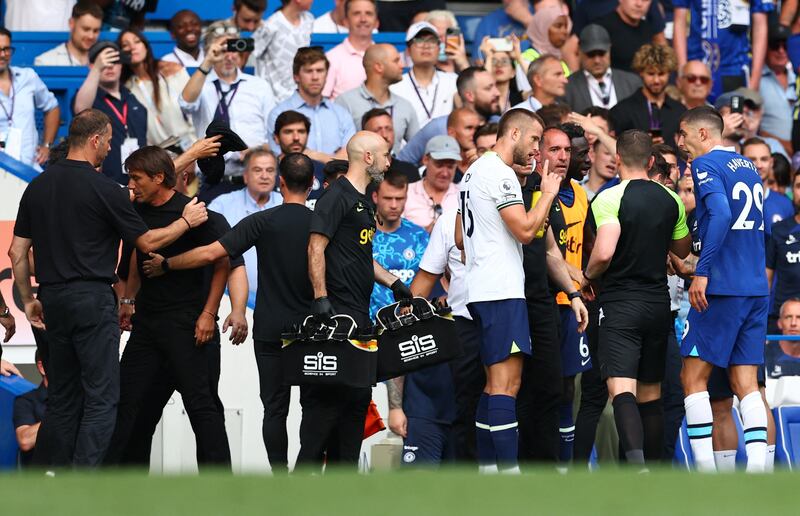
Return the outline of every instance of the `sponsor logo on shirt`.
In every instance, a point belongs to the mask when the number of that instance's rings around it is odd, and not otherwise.
[[[791,264],[795,264],[800,262],[800,251],[796,252],[793,252],[787,251],[786,256],[787,263]]]
[[[794,235],[790,234],[788,238],[785,242],[786,245],[790,245],[795,243],[798,242]]]
[[[415,271],[410,269],[391,269],[388,271],[403,282],[403,283],[408,284],[412,281],[415,276]]]

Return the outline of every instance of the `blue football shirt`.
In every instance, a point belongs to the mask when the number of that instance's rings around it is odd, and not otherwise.
[[[768,295],[765,267],[765,246],[763,209],[764,189],[754,163],[730,149],[717,146],[708,153],[695,159],[692,163],[692,172],[696,202],[695,214],[697,218],[702,248],[695,275],[709,277],[706,294],[736,296],[763,296]],[[722,226],[723,218],[711,218],[709,209],[717,213],[729,212],[730,220]]]
[[[770,190],[765,191],[764,207],[765,235],[768,238],[771,234],[773,225],[780,221],[794,216],[794,208],[792,202],[785,196]]]
[[[778,316],[781,304],[788,299],[800,296],[800,226],[792,217],[774,224],[772,234],[767,244],[766,257],[766,267],[774,270],[775,276],[775,282],[773,291],[774,299],[770,311],[770,315]]]

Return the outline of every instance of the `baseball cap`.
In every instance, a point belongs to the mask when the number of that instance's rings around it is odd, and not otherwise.
[[[782,41],[786,41],[790,38],[792,34],[790,29],[786,26],[781,24],[774,24],[769,27],[768,32],[768,42]]]
[[[103,41],[98,41],[94,44],[90,48],[88,52],[88,59],[90,63],[93,63],[97,57],[104,49],[108,48],[112,48],[119,52],[120,50],[119,46],[115,42],[107,40],[101,40]]]
[[[427,31],[434,35],[438,40],[439,34],[436,28],[432,24],[428,22],[423,21],[412,24],[409,28],[406,34],[406,42],[409,42],[416,37],[419,33]]]
[[[425,154],[436,160],[441,160],[450,159],[458,161],[461,161],[460,148],[458,143],[453,137],[446,135],[438,135],[429,140],[425,148]]]
[[[580,32],[580,51],[584,53],[601,50],[607,52],[611,47],[611,42],[609,32],[603,27],[596,24],[589,24]]]
[[[750,105],[750,107],[757,109],[763,105],[763,97],[757,91],[747,88],[741,87],[721,95],[715,100],[715,108],[719,110],[723,107],[729,105],[732,97],[736,96],[740,96],[744,98],[745,103]]]

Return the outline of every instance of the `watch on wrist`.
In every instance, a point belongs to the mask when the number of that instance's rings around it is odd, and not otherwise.
[[[120,300],[120,304],[123,305],[135,305],[135,299],[131,298],[121,298]]]
[[[166,257],[161,263],[161,267],[162,269],[165,273],[170,271],[168,260]]]
[[[571,301],[574,299],[579,298],[583,301],[583,296],[581,292],[577,290],[568,294],[568,300]]]

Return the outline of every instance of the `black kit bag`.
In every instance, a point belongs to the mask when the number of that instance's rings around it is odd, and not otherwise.
[[[400,302],[388,305],[380,309],[376,315],[377,325],[382,330],[378,338],[377,369],[378,382],[404,375],[425,368],[450,361],[463,353],[456,334],[455,325],[450,308],[446,305],[435,307],[424,298],[416,297],[411,301],[411,312],[402,315]]]
[[[296,325],[282,333],[282,343],[281,358],[285,385],[307,385],[311,384],[344,385],[352,387],[370,387],[376,383],[377,356],[377,342],[374,327],[359,329],[353,319],[347,315],[337,315],[322,321],[313,316],[306,317],[302,324]]]

